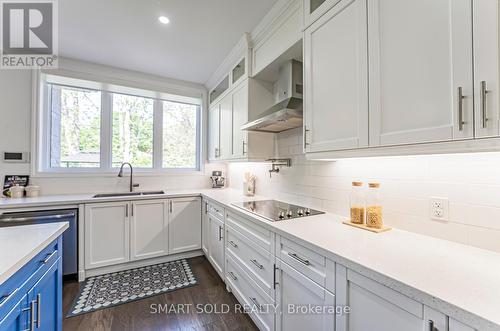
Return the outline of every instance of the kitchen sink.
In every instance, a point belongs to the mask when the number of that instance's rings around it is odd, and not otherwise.
[[[154,195],[165,194],[165,192],[163,191],[145,191],[143,192],[131,192],[111,193],[107,193],[97,194],[92,197],[95,198],[101,198],[118,197],[137,196],[150,195]]]

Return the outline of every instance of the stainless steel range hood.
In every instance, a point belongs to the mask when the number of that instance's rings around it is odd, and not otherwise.
[[[252,131],[269,132],[275,133],[280,132],[302,126],[303,120],[303,103],[302,99],[291,97],[278,103],[266,111],[257,119],[246,124],[241,127],[242,130]]]
[[[279,69],[279,77],[275,86],[278,102],[258,116],[258,118],[243,125],[240,129],[250,131],[269,132],[276,133],[302,126],[303,122],[303,106],[302,95],[303,91],[302,74],[302,63],[295,60],[291,60],[284,65]]]

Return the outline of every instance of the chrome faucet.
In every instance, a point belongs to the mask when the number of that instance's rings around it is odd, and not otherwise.
[[[133,181],[133,168],[131,164],[127,162],[123,162],[120,168],[120,170],[118,174],[118,177],[123,177],[123,168],[126,164],[127,165],[130,167],[130,192],[133,192],[133,188],[135,187],[139,187],[139,184],[134,184]]]

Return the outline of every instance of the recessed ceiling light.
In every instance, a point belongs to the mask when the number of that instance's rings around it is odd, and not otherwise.
[[[168,24],[170,23],[170,19],[168,17],[164,16],[159,16],[158,19],[162,24]]]

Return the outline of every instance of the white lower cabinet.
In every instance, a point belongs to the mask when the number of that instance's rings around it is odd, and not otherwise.
[[[146,201],[137,201],[131,202],[130,237],[130,246],[131,244],[130,257],[131,260],[138,260],[156,257],[168,254],[168,224],[167,201],[163,200],[150,200]]]
[[[201,241],[202,249],[207,257],[209,253],[209,232],[208,211],[208,201],[203,201],[203,206],[202,221],[202,225],[201,227],[202,235]]]
[[[276,259],[276,302],[280,311],[276,316],[276,330],[290,331],[311,330],[323,331],[330,330],[335,330],[335,314],[331,312],[335,310],[335,299],[334,295],[279,259]]]
[[[339,306],[350,306],[350,314],[337,315],[336,319],[337,325],[337,331],[399,331],[403,330],[408,331],[422,331],[425,324],[423,313],[423,305],[387,287],[342,266],[337,265],[336,274],[336,304]]]
[[[169,253],[172,254],[180,253],[195,250],[201,248],[201,199],[197,197],[190,197],[188,198],[183,198],[171,199],[168,201],[169,207],[169,219],[168,223],[169,233]]]
[[[226,258],[226,282],[238,300],[245,308],[247,312],[261,331],[271,331],[275,330],[275,313],[276,311],[273,299],[267,295],[249,275],[247,269],[229,255]]]
[[[140,260],[197,250],[201,248],[201,199],[197,197],[186,197],[184,198],[139,200],[105,203],[94,203],[85,205],[84,235],[85,257],[85,269],[91,269],[110,266]]]
[[[128,262],[130,245],[129,236],[129,202],[116,202],[114,203],[105,203],[87,204],[85,207],[85,267],[88,269]]]
[[[224,244],[224,222],[210,214],[208,214],[209,232],[209,254],[208,258],[211,263],[220,276],[224,279],[224,257],[225,253]]]

